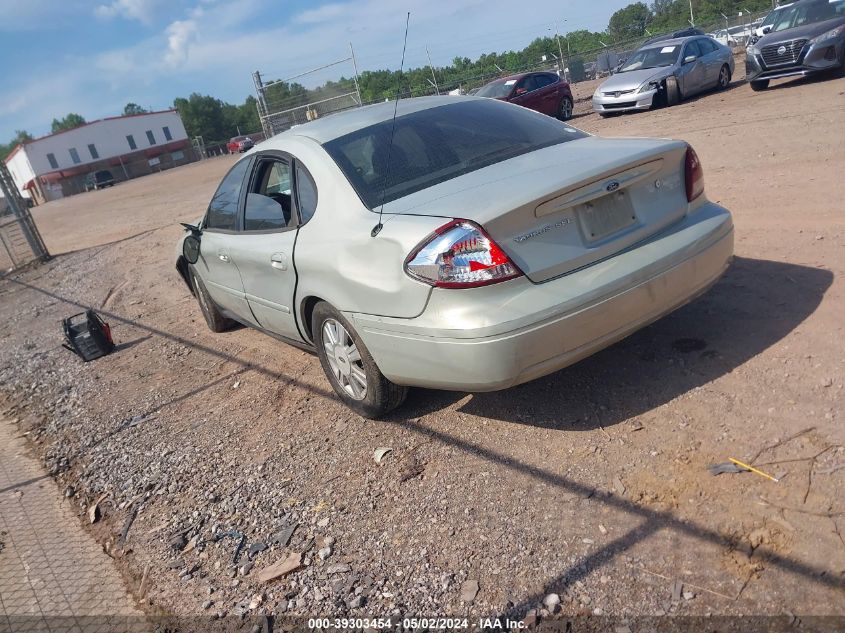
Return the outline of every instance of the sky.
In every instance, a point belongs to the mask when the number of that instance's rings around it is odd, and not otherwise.
[[[604,30],[612,13],[632,0],[453,0],[159,0],[0,0],[0,142],[8,142],[19,128],[37,136],[49,133],[51,121],[74,111],[89,120],[120,114],[129,101],[154,110],[172,108],[173,98],[199,91],[238,105],[253,91],[252,72],[259,69],[265,79],[284,79],[346,57],[352,43],[359,71],[400,67],[406,12],[411,11],[405,67],[426,66],[428,48],[434,66],[449,64],[455,56],[475,58],[482,53],[521,49],[536,37],[554,34],[556,21],[561,33],[581,29]],[[348,62],[320,75],[332,79],[331,73],[353,74]]]

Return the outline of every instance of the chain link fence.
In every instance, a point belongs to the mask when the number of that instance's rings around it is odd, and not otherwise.
[[[37,260],[45,261],[51,257],[31,216],[26,201],[20,194],[4,162],[0,161],[0,192],[3,196],[0,200],[0,256],[0,271],[4,272],[16,269]]]
[[[353,49],[350,44],[350,56],[282,80],[265,80],[259,71],[253,73],[262,128],[266,138],[328,114],[375,102],[362,100],[358,82],[358,72]],[[597,49],[574,51],[564,44],[562,60],[553,54],[534,62],[516,67],[501,68],[495,65],[447,80],[435,76],[438,84],[425,87],[400,88],[399,98],[405,98],[443,94],[470,94],[490,81],[506,75],[528,72],[547,71],[555,72],[572,84],[608,76],[635,51],[650,40],[667,34],[646,32],[642,37],[610,43]],[[696,28],[714,37],[722,43],[741,50],[746,46],[755,28],[761,25],[769,10],[755,12],[743,12],[733,16],[724,15],[718,20],[696,24]]]
[[[258,99],[257,107],[264,134],[266,138],[325,115],[363,105],[358,84],[358,73],[353,49],[350,44],[350,56],[284,79],[266,80],[259,70],[252,74]]]

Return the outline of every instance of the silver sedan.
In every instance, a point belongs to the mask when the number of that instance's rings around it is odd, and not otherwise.
[[[700,162],[692,148],[682,141],[598,138],[523,107],[484,98],[430,97],[400,101],[394,124],[394,104],[367,106],[302,125],[262,143],[234,165],[214,194],[202,221],[188,228],[177,248],[177,268],[191,289],[211,330],[221,332],[237,321],[316,352],[334,390],[349,407],[366,417],[380,417],[403,402],[409,386],[466,391],[489,391],[507,388],[557,371],[621,339],[702,293],[725,272],[734,252],[731,213],[706,199]]]
[[[599,86],[592,98],[593,110],[604,116],[617,112],[648,109],[657,105],[675,105],[685,98],[711,88],[726,89],[730,83],[735,69],[735,62],[730,48],[707,36],[694,36],[661,41],[649,44],[636,51],[620,68],[617,72]]]

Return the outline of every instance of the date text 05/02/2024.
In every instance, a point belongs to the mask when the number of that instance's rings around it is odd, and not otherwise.
[[[367,629],[385,630],[389,629],[412,630],[426,629],[431,630],[489,629],[502,630],[513,630],[527,628],[524,621],[505,618],[480,618],[473,621],[467,618],[404,618],[400,619],[388,618],[309,618],[307,623],[309,629],[333,630]]]

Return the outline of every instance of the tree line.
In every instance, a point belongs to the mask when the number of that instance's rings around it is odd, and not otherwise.
[[[516,72],[539,63],[543,57],[551,64],[562,54],[568,61],[572,79],[583,79],[585,54],[651,34],[656,34],[690,26],[690,0],[653,0],[650,5],[643,1],[633,3],[613,13],[604,31],[577,30],[556,36],[537,37],[522,50],[484,53],[474,60],[467,57],[456,56],[450,64],[432,69],[427,66],[407,70],[403,72],[387,70],[365,70],[358,76],[358,85],[363,103],[371,103],[396,97],[397,88],[402,96],[430,95],[434,81],[442,91],[481,83],[493,76]],[[227,103],[212,96],[193,93],[187,97],[175,98],[173,105],[179,111],[189,137],[201,136],[207,144],[222,142],[235,135],[259,132],[261,128],[255,96],[248,96],[241,105]],[[265,98],[272,112],[322,100],[354,90],[353,78],[342,77],[315,88],[308,88],[296,82],[268,81]],[[718,25],[724,16],[736,17],[739,12],[766,10],[772,8],[772,0],[691,0],[695,24]],[[53,133],[76,127],[85,123],[85,119],[77,113],[70,113],[61,119],[53,119],[51,129]],[[0,158],[5,158],[19,143],[33,139],[28,132],[19,129],[9,143],[0,145]],[[124,107],[124,114],[140,114],[147,111],[133,102]]]

